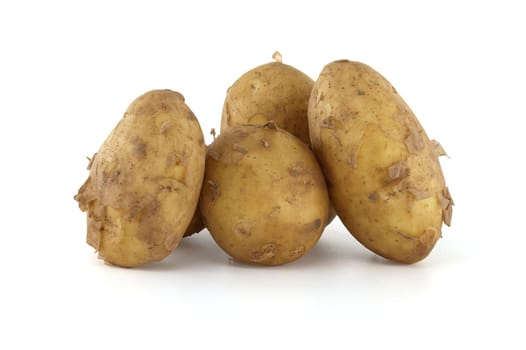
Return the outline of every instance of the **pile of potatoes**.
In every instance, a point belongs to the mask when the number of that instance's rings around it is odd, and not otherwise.
[[[382,75],[363,63],[341,60],[326,64],[316,82],[294,67],[281,63],[281,56],[275,53],[275,61],[255,68],[244,74],[228,89],[222,113],[220,135],[207,147],[199,123],[180,93],[169,90],[151,90],[133,101],[118,124],[88,164],[89,176],[75,197],[82,211],[87,211],[87,243],[97,250],[100,258],[112,265],[132,267],[163,259],[175,249],[183,238],[207,228],[218,246],[235,259],[251,264],[280,265],[294,261],[308,253],[316,244],[325,228],[337,214],[350,233],[364,246],[376,254],[400,263],[413,263],[426,258],[441,235],[442,222],[450,226],[453,202],[437,158],[446,154],[438,142],[430,140],[414,114],[394,88]]]

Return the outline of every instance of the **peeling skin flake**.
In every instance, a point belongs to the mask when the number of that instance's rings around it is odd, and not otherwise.
[[[438,192],[438,197],[442,210],[445,210],[448,206],[450,202],[447,198],[446,199],[442,193],[443,192]]]
[[[431,143],[434,150],[437,156],[438,157],[445,156],[449,157],[444,149],[440,143],[436,140],[431,140]]]
[[[280,52],[277,51],[276,50],[272,56],[273,59],[277,62],[282,63],[282,56]]]
[[[94,160],[97,154],[96,152],[90,159],[90,157],[86,157],[88,160],[87,170],[90,170]]]
[[[414,131],[411,131],[409,135],[405,140],[405,144],[409,152],[413,154],[417,154],[424,149],[424,140],[422,136],[418,133]]]
[[[440,203],[443,210],[442,215],[443,222],[448,226],[452,225],[451,224],[452,214],[452,208],[454,204],[454,203],[448,188],[446,187],[438,194],[439,196]]]
[[[393,181],[407,176],[408,174],[408,170],[407,165],[405,160],[401,160],[401,161],[395,163],[388,168],[389,176],[391,181]]]
[[[452,207],[450,204],[447,209],[443,211],[443,221],[447,226],[451,226],[452,212]]]
[[[447,186],[443,191],[444,192],[444,196],[451,201],[452,205],[454,205],[454,202]]]
[[[427,191],[424,191],[412,186],[407,187],[407,191],[414,195],[416,200],[420,200],[428,198],[432,196],[432,194]]]

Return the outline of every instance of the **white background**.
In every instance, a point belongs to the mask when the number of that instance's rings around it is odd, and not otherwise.
[[[286,348],[355,349],[438,349],[475,348],[524,349],[525,279],[523,254],[526,237],[524,203],[524,132],[526,79],[525,16],[519,1],[469,2],[346,1],[292,2],[270,0],[265,2],[197,1],[100,2],[4,1],[0,4],[0,197],[2,205],[0,220],[0,348],[134,349],[177,348],[282,349]],[[206,230],[184,241],[166,261],[131,270],[105,266],[85,242],[85,216],[72,198],[87,176],[85,157],[95,153],[133,99],[152,88],[170,88],[181,92],[199,119],[208,141],[210,127],[218,128],[226,89],[245,71],[271,60],[274,50],[282,51],[284,62],[295,66],[315,79],[326,63],[343,58],[365,62],[386,76],[413,109],[431,137],[440,140],[451,158],[441,160],[455,203],[452,228],[447,228],[431,255],[419,264],[404,266],[387,262],[362,248],[338,221],[327,228],[318,245],[306,257],[285,266],[264,269],[232,262],[215,244]]]

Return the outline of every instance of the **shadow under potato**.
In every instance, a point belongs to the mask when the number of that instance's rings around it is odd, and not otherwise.
[[[315,246],[306,255],[291,263],[274,266],[269,266],[245,263],[231,257],[220,249],[214,241],[209,232],[205,229],[199,233],[183,239],[177,248],[164,260],[133,268],[133,270],[156,271],[179,271],[188,269],[205,271],[213,267],[223,269],[227,268],[240,269],[267,270],[314,269],[325,270],[343,263],[351,267],[360,264],[365,264],[390,267],[410,267],[422,265],[418,264],[408,265],[391,261],[375,254],[363,247],[347,232],[331,229],[327,230]]]

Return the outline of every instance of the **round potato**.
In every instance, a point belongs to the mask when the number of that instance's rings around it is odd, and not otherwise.
[[[200,125],[192,112],[185,103],[182,94],[169,90],[153,90],[133,101],[120,121],[91,161],[89,167],[90,175],[75,197],[82,211],[87,211],[87,243],[95,248],[104,262],[125,267],[131,267],[163,259],[178,245],[196,209],[203,177],[206,149]]]
[[[310,145],[307,115],[308,102],[314,81],[302,72],[295,68],[281,62],[281,57],[275,55],[277,61],[259,66],[243,74],[228,90],[222,113],[221,132],[225,131],[230,127],[240,125],[262,125],[272,120],[279,127],[291,133],[306,143]]]
[[[344,60],[334,62],[325,66],[314,86],[309,103],[309,124],[312,146],[321,164],[327,180],[331,201],[345,226],[365,247],[386,258],[405,263],[414,263],[426,257],[441,236],[442,221],[449,225],[453,202],[446,186],[438,158],[443,152],[438,143],[430,140],[414,114],[388,81],[366,64]]]
[[[214,239],[223,250],[238,260],[249,263],[265,265],[278,265],[291,262],[306,254],[317,242],[328,220],[329,202],[326,184],[319,166],[313,154],[307,145],[291,134],[270,123],[263,126],[239,126],[230,128],[222,133],[211,145],[207,152],[205,176],[199,204],[205,222]]]

